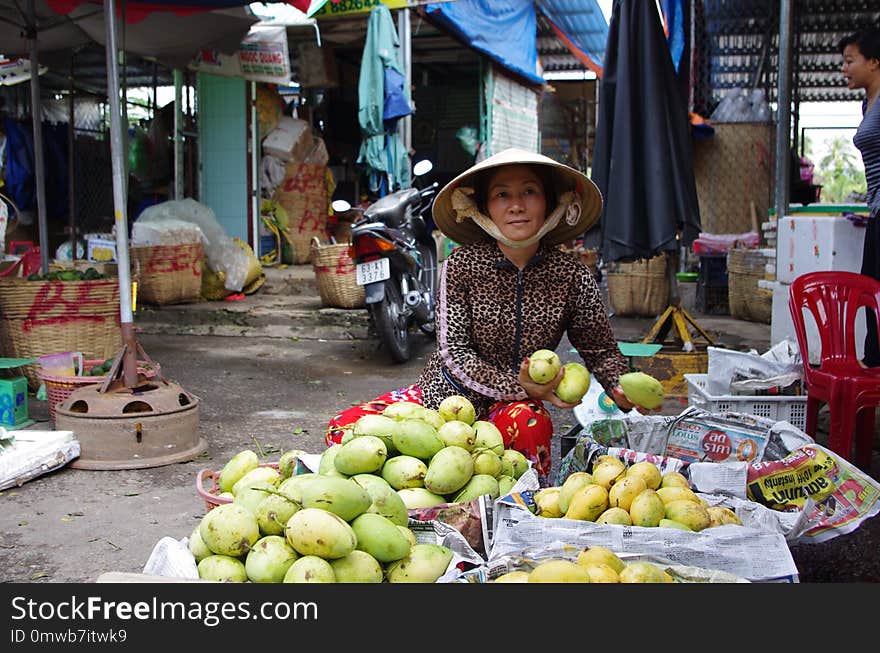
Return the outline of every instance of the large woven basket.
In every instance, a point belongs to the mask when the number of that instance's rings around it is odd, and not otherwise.
[[[82,352],[85,358],[102,360],[115,355],[121,346],[119,291],[119,278],[69,281],[29,281],[18,278],[1,278],[0,283],[0,346],[5,356],[19,358],[38,358],[45,355],[67,351]],[[34,363],[21,368],[31,388],[36,390],[40,384],[38,364]]]
[[[348,253],[349,244],[345,243],[339,244],[322,244],[314,237],[311,244],[312,250],[312,263],[321,300],[324,306],[339,308],[362,308],[365,304],[365,291],[363,287],[356,284],[355,266]]]
[[[768,259],[761,249],[733,248],[728,251],[727,261],[728,279],[728,299],[730,315],[735,318],[755,322],[770,324],[772,316],[772,291],[758,287],[758,281],[765,279],[765,270]]]
[[[607,283],[610,307],[617,316],[657,316],[668,306],[669,296],[669,281],[666,268],[666,254],[661,254],[650,259],[643,259],[632,262],[615,262],[609,265],[607,272]]]
[[[130,248],[132,270],[138,280],[137,300],[142,303],[159,305],[194,302],[200,299],[202,276],[203,244],[199,243],[190,244],[141,246]]]

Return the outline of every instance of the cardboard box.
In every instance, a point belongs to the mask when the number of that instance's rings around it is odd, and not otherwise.
[[[807,272],[825,270],[838,270],[860,272],[865,228],[857,226],[848,218],[841,216],[786,215],[780,220],[777,229],[776,268],[776,280],[789,284],[797,277]]]
[[[284,161],[303,162],[307,155],[311,153],[314,146],[310,125],[307,121],[284,116],[279,121],[278,126],[269,133],[263,140],[263,154],[274,156]]]
[[[103,238],[90,238],[87,242],[87,258],[89,261],[102,262],[117,262],[116,241],[111,239]]]

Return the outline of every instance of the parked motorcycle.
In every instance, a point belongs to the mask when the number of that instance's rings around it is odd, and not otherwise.
[[[381,198],[365,209],[352,208],[345,200],[335,200],[331,206],[336,213],[355,211],[362,213],[352,221],[350,255],[356,265],[356,283],[365,287],[366,305],[374,328],[382,345],[397,364],[409,361],[411,354],[410,330],[414,327],[429,335],[434,335],[435,302],[439,275],[437,246],[430,229],[430,212],[439,184],[435,182],[423,188],[415,187],[396,191]],[[430,161],[424,160],[414,164],[413,175],[416,180],[434,168]]]

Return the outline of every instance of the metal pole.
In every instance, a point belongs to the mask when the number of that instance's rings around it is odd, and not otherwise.
[[[412,86],[412,55],[410,9],[401,9],[398,13],[398,36],[402,47],[403,63],[406,91],[406,95],[412,104],[411,92]],[[411,150],[412,139],[411,138],[411,114],[402,118],[399,123],[400,136],[406,153],[408,157]]]
[[[137,350],[133,326],[127,215],[127,206],[123,144],[117,61],[116,19],[115,0],[104,0],[108,94],[110,109],[110,125],[112,180],[114,204],[114,215],[120,297],[120,318],[123,344],[127,346],[123,359],[124,382],[126,387],[134,387],[137,382],[137,372],[136,368]]]
[[[77,260],[77,241],[75,211],[75,163],[74,159],[75,151],[75,99],[74,76],[74,58],[71,54],[69,69],[69,81],[68,114],[69,121],[68,130],[68,201],[71,256],[72,261]]]
[[[780,19],[777,94],[777,122],[775,164],[775,213],[777,219],[781,219],[788,211],[789,192],[790,158],[791,102],[791,41],[793,20],[791,0],[780,0]]]
[[[28,38],[30,45],[31,81],[30,79],[32,124],[34,143],[34,155],[39,244],[41,259],[41,271],[44,275],[48,273],[49,259],[48,231],[46,210],[44,158],[41,115],[41,107],[38,48],[37,39],[35,4],[34,0],[28,0],[29,21],[28,30]]]
[[[257,114],[257,82],[251,81],[246,85],[249,97],[247,110],[249,130],[248,145],[248,153],[250,161],[250,170],[251,186],[250,190],[251,208],[251,220],[250,231],[252,235],[252,247],[258,258],[261,254],[260,232],[261,196],[259,169],[260,156],[258,115]]]
[[[183,137],[182,88],[183,82],[182,71],[177,68],[173,70],[173,76],[175,96],[174,107],[174,136],[173,140],[174,150],[174,189],[173,196],[175,200],[183,200]]]

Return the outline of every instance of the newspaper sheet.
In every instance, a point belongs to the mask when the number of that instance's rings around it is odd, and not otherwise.
[[[530,470],[519,479],[521,489],[495,502],[494,511],[493,536],[488,560],[490,564],[504,556],[516,555],[529,547],[561,542],[574,547],[584,548],[597,543],[620,553],[658,556],[672,563],[726,572],[753,582],[797,582],[798,571],[781,529],[785,527],[773,511],[757,505],[749,511],[741,511],[743,501],[732,498],[699,495],[710,503],[724,503],[733,508],[743,522],[743,526],[718,526],[698,532],[686,532],[675,529],[622,526],[559,518],[554,519],[535,517],[526,506],[533,503],[533,492],[539,489],[537,478]]]
[[[482,566],[462,573],[456,578],[455,582],[485,583],[492,582],[501,575],[514,571],[524,571],[529,572],[542,562],[551,559],[565,559],[575,562],[582,547],[574,547],[561,542],[552,542],[549,544],[530,547],[515,554],[502,556]],[[723,571],[676,564],[661,556],[646,554],[621,553],[619,557],[626,563],[637,561],[645,561],[657,564],[670,574],[674,582],[689,583],[748,583],[748,580]]]
[[[40,431],[23,429],[9,432],[14,436],[11,445],[7,444],[0,448],[0,489],[23,485],[24,483],[63,466],[81,455],[81,446],[73,431],[66,430],[56,431]]]
[[[864,521],[880,513],[880,484],[840,456],[816,443],[810,436],[788,422],[763,420],[770,424],[762,458],[756,461],[684,462],[680,469],[697,493],[722,495],[741,500],[739,511],[763,515],[756,525],[761,528],[769,526],[782,533],[791,545],[800,541],[819,543],[852,532]],[[661,457],[665,450],[667,429],[678,418],[700,414],[690,407],[675,417],[644,416],[637,419],[623,418],[629,450],[605,447],[587,435],[579,435],[575,445],[561,461],[555,483],[560,486],[573,471],[591,471],[593,461],[600,455],[615,455],[628,463],[641,457],[667,465],[676,458]],[[754,508],[758,503],[770,508],[778,517],[768,516]],[[632,451],[641,452],[634,457]]]

